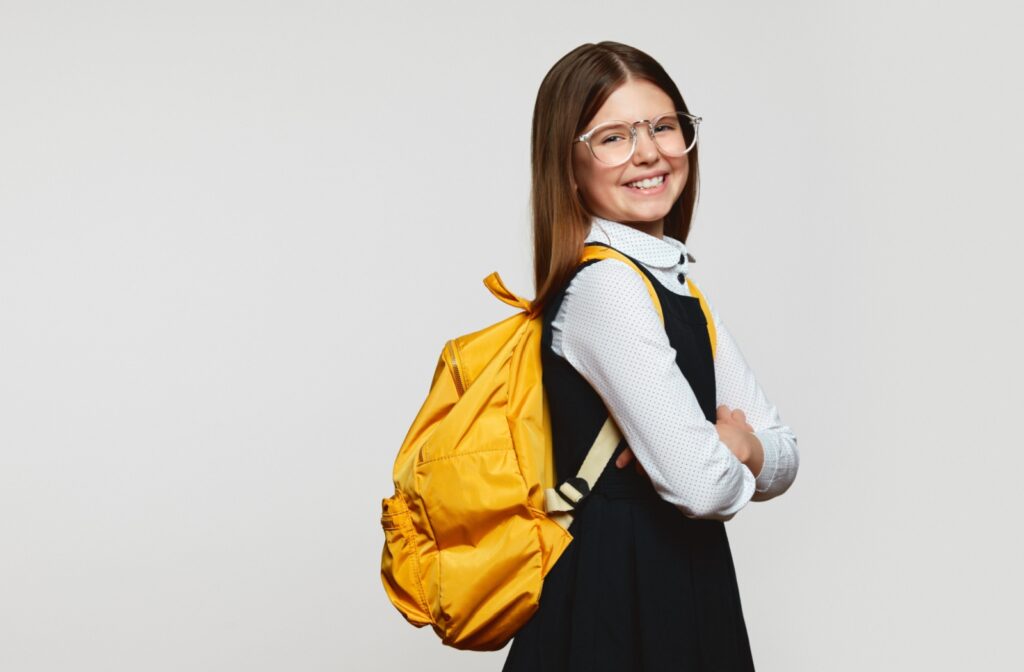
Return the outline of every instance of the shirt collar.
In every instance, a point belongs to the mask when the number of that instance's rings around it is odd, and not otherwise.
[[[663,268],[675,268],[684,273],[688,272],[688,261],[696,261],[688,252],[685,243],[667,235],[660,239],[628,225],[599,217],[593,216],[591,220],[591,228],[584,242],[603,242],[623,253],[636,259],[648,266]]]

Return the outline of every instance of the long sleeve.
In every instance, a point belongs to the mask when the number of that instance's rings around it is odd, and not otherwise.
[[[676,352],[670,342],[642,279],[633,269],[618,260],[606,259],[582,268],[568,285],[561,307],[553,323],[553,350],[567,360],[599,394],[660,496],[690,517],[729,520],[753,497],[756,484],[754,475],[719,438],[715,425],[708,421],[676,361]]]
[[[778,496],[785,492],[794,481],[799,467],[799,455],[796,436],[792,430],[782,422],[777,408],[766,396],[741,352],[712,303],[705,295],[717,332],[717,349],[715,363],[717,405],[724,405],[742,410],[764,449],[764,463],[756,479],[756,490],[752,501],[764,501]]]

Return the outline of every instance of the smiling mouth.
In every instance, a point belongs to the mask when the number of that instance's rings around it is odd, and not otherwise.
[[[630,188],[642,190],[654,189],[662,185],[666,177],[664,174],[659,176],[636,181],[626,184],[625,186]]]

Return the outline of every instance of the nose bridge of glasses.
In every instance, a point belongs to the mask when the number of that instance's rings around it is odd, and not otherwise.
[[[639,120],[631,123],[632,133],[636,149],[640,149],[642,143],[641,136],[645,136],[650,143],[649,148],[657,152],[657,146],[653,120]]]

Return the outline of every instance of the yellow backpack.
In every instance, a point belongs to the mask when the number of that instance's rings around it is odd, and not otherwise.
[[[391,602],[416,628],[430,624],[445,645],[460,649],[486,651],[501,650],[538,609],[543,579],[573,538],[568,532],[574,505],[586,497],[623,437],[609,416],[576,476],[556,486],[551,436],[541,365],[542,314],[532,315],[530,302],[510,292],[495,271],[483,282],[498,299],[522,311],[486,328],[448,341],[440,356],[427,397],[402,443],[392,471],[396,494],[383,500],[381,522],[385,536],[381,567],[382,584]],[[617,258],[632,266],[643,278],[655,306],[664,321],[659,299],[649,279],[630,259],[608,246],[587,244],[581,260]],[[706,317],[714,353],[716,335],[708,306],[694,283],[687,278],[692,296],[697,297]]]

